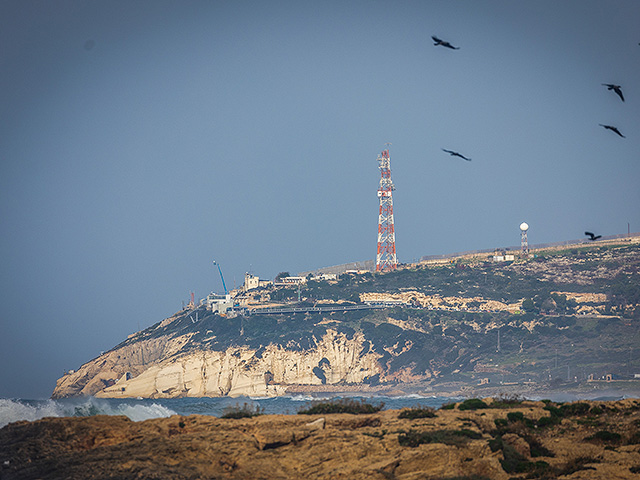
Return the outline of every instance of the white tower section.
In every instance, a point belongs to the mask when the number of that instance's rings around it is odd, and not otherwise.
[[[529,227],[527,223],[523,222],[520,226],[521,234],[521,252],[523,255],[527,255],[529,251],[527,233]]]
[[[379,203],[379,210],[378,233],[376,265],[376,271],[396,270],[397,266],[395,239],[392,192],[395,188],[392,182],[391,177],[389,150],[384,150],[378,157],[379,168],[381,172],[381,177],[378,191]]]

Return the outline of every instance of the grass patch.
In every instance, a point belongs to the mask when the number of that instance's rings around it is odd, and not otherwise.
[[[329,414],[338,413],[361,414],[369,414],[379,412],[385,406],[384,402],[375,405],[366,402],[362,399],[358,401],[351,399],[333,399],[328,401],[321,401],[313,402],[309,407],[299,410],[297,414],[304,414],[308,415],[315,414]]]

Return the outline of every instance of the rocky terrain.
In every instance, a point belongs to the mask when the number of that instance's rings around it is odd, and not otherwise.
[[[469,257],[444,264],[414,264],[386,274],[343,274],[338,281],[317,281],[312,278],[301,288],[285,287],[262,289],[257,295],[268,303],[293,306],[387,304],[387,309],[334,312],[307,312],[272,315],[218,315],[202,306],[184,310],[128,338],[124,342],[59,379],[52,397],[59,398],[86,395],[109,397],[268,396],[303,390],[353,391],[359,387],[425,392],[466,391],[480,386],[515,385],[523,392],[553,388],[602,388],[600,382],[615,383],[623,391],[639,391],[640,357],[637,347],[640,340],[640,237],[543,251],[509,262],[489,262],[482,258]]]
[[[125,417],[48,418],[33,422],[17,422],[0,429],[0,478],[8,480],[51,479],[266,479],[398,479],[475,479],[635,479],[640,471],[640,400],[558,404],[548,401],[536,402],[504,397],[496,399],[471,399],[434,410],[418,407],[401,411],[385,410],[370,414],[274,415],[235,419],[193,415],[133,422]]]

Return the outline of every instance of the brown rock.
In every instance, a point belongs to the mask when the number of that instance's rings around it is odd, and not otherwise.
[[[268,415],[236,420],[194,415],[133,422],[124,417],[47,418],[34,422],[17,422],[0,429],[0,476],[2,480],[63,478],[73,480],[148,478],[177,479],[289,479],[407,480],[464,477],[474,477],[506,480],[519,474],[504,471],[502,450],[491,451],[490,443],[496,436],[494,418],[505,418],[509,410],[489,409],[462,412],[454,410],[438,410],[436,417],[410,420],[398,418],[399,411],[382,411],[374,415],[331,414],[318,418],[296,415]],[[526,458],[529,454],[526,444],[532,438],[549,450],[553,456],[529,459],[548,463],[548,478],[630,479],[637,477],[629,468],[640,466],[640,452],[633,439],[640,430],[640,402],[629,399],[611,403],[598,418],[608,429],[622,434],[622,441],[613,447],[605,442],[589,439],[595,432],[594,427],[576,417],[564,417],[561,425],[536,429],[514,424],[513,429],[527,428],[526,434],[517,430],[502,433],[503,442],[512,446]],[[412,447],[401,445],[397,438],[408,431],[424,434],[436,434],[437,441]],[[526,418],[538,418],[546,413],[542,405],[526,405]],[[452,432],[465,433],[454,442],[447,443],[446,436]]]

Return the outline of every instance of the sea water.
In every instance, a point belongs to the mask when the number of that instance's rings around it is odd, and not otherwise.
[[[239,397],[156,399],[107,399],[87,397],[53,400],[0,399],[0,428],[10,423],[22,420],[32,421],[47,417],[58,417],[104,415],[124,415],[134,421],[139,421],[176,415],[188,415],[195,414],[221,416],[228,410],[248,405],[250,409],[258,409],[265,414],[297,414],[299,410],[311,406],[313,402],[344,398],[367,402],[376,405],[383,403],[383,409],[399,409],[418,406],[438,408],[447,403],[463,401],[465,397],[426,396],[415,394],[399,396],[329,396],[301,394],[276,397]],[[617,392],[604,393],[598,392],[590,395],[585,394],[579,395],[558,393],[544,397],[532,396],[527,398],[534,400],[545,398],[558,402],[585,400],[605,401],[629,398]]]
[[[32,421],[47,417],[58,417],[104,415],[124,415],[135,421],[179,415],[199,414],[204,415],[221,416],[227,410],[246,405],[253,409],[259,408],[263,414],[296,414],[299,410],[309,406],[315,401],[329,400],[342,397],[332,396],[299,395],[275,397],[243,397],[156,399],[108,399],[88,397],[52,400],[0,399],[0,428],[10,423],[22,420]],[[406,395],[404,396],[379,396],[367,397],[349,396],[348,398],[377,405],[384,402],[384,409],[399,409],[407,407],[426,406],[437,408],[452,401],[460,401],[460,397],[430,397],[418,395]]]

